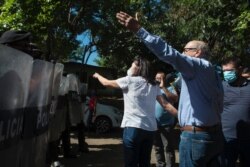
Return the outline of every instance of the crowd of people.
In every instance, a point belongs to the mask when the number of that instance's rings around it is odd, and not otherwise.
[[[175,99],[171,93],[163,89],[162,82],[160,88],[152,79],[150,65],[142,58],[133,61],[131,68],[128,71],[128,76],[114,80],[109,80],[97,73],[92,76],[97,78],[103,85],[122,89],[124,97],[124,115],[122,126],[124,129],[123,135],[124,161],[126,167],[132,167],[141,166],[145,167],[150,166],[150,151],[155,140],[155,145],[157,161],[157,166],[173,166],[174,158],[171,148],[171,139],[164,138],[162,129],[166,132],[171,132],[171,124],[166,124],[169,129],[162,128],[161,123],[158,116],[159,108],[152,108],[156,105],[155,98],[165,110],[174,116],[178,115],[178,120],[181,130],[179,149],[179,167],[235,166],[238,159],[241,166],[250,166],[248,156],[250,152],[250,139],[249,135],[250,129],[250,99],[249,78],[244,78],[245,74],[239,58],[230,58],[222,63],[223,76],[218,75],[214,67],[208,60],[210,54],[208,46],[204,41],[194,40],[188,42],[184,48],[183,52],[179,52],[158,36],[151,34],[142,27],[137,19],[124,12],[119,12],[116,16],[120,24],[129,30],[135,33],[138,38],[161,60],[173,66],[181,75],[181,90],[179,96],[179,101],[178,110],[171,104]],[[158,141],[162,142],[160,148],[167,153],[162,157]],[[162,96],[159,90],[154,90],[161,88],[167,99]],[[168,146],[164,145],[164,140],[168,140]],[[152,112],[156,114],[156,118],[153,118]],[[155,81],[159,81],[157,73]],[[156,138],[151,137],[156,133]],[[157,129],[157,121],[159,125]],[[172,136],[168,133],[168,137]],[[159,139],[159,132],[161,136]]]
[[[235,167],[237,162],[244,167],[250,167],[250,98],[249,67],[243,67],[240,59],[236,55],[225,60],[221,63],[222,77],[217,73],[214,67],[209,60],[210,53],[208,45],[203,41],[195,40],[189,41],[185,46],[182,52],[176,50],[160,37],[152,34],[146,30],[141,26],[137,17],[133,17],[124,12],[119,12],[115,15],[120,24],[135,34],[158,59],[173,66],[180,75],[178,79],[182,82],[180,89],[177,89],[173,83],[176,78],[170,77],[163,71],[159,70],[155,73],[151,63],[142,56],[136,56],[127,72],[127,76],[112,80],[109,80],[97,72],[93,75],[101,84],[107,87],[118,88],[122,90],[124,101],[124,114],[121,126],[123,129],[123,140],[124,162],[125,167],[150,167],[151,152],[154,147],[157,162],[156,167],[174,167],[176,163],[174,143],[177,139],[174,138],[173,131],[177,122],[181,129],[179,148],[179,167]],[[42,53],[30,40],[31,34],[28,32],[10,31],[3,34],[0,40],[0,43],[20,50],[34,56],[34,58],[40,58]],[[94,100],[91,104],[91,110],[94,110]],[[94,114],[88,119],[90,123]],[[83,151],[88,151],[86,147]]]

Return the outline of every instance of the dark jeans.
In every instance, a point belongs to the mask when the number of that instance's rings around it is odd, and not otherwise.
[[[92,121],[94,113],[94,110],[89,110],[87,122],[87,124],[88,132],[93,126],[93,122]]]
[[[151,152],[152,148],[155,131],[148,131],[141,129],[130,127],[125,127],[123,133],[123,143],[124,155],[125,167],[150,167]]]
[[[174,167],[175,163],[175,159],[174,140],[174,135],[173,126],[159,126],[155,136],[154,142],[154,146],[156,157],[156,162],[157,160],[156,167]]]
[[[240,167],[250,167],[250,140],[244,140],[232,139],[226,138],[225,141],[224,146],[225,144],[224,152],[222,155],[222,161],[224,166],[227,167],[235,167],[236,165],[237,159],[239,158]]]
[[[221,130],[212,133],[204,132],[200,132],[184,131],[182,132],[180,137],[179,152],[180,167],[216,167],[220,166],[219,159],[219,155],[223,150],[223,139],[222,135]]]
[[[80,152],[88,152],[88,146],[86,142],[85,141],[85,127],[83,122],[81,120],[81,122],[77,124],[77,133],[79,149]],[[69,125],[62,133],[62,137],[61,135],[63,148],[64,155],[65,157],[69,157],[73,155],[71,155],[71,150],[70,135],[71,129]]]

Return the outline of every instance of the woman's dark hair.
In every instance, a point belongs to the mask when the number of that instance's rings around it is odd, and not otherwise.
[[[140,56],[134,58],[134,61],[137,66],[139,66],[138,75],[139,76],[140,76],[146,79],[148,83],[153,84],[151,85],[155,85],[154,72],[153,68],[150,62],[146,59],[142,57],[138,57]]]

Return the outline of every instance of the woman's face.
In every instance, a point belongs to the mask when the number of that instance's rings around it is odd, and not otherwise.
[[[128,69],[127,74],[129,76],[137,76],[139,71],[139,66],[137,61],[135,61],[130,65],[132,66]]]

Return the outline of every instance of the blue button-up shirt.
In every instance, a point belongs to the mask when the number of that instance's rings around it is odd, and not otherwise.
[[[209,61],[202,58],[198,58],[187,56],[179,52],[173,48],[158,36],[152,35],[143,28],[141,28],[137,33],[137,35],[154,54],[161,60],[172,65],[175,69],[181,73],[182,79],[181,91],[178,112],[178,117],[180,126],[190,125],[203,126],[211,126],[220,123],[220,114],[223,110],[223,90],[221,81],[214,68]]]

